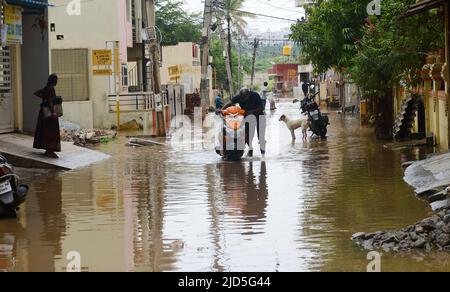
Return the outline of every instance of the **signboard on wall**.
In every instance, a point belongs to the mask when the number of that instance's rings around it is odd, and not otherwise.
[[[93,56],[93,65],[96,66],[111,66],[112,64],[112,51],[110,50],[93,50],[92,54]]]
[[[181,74],[181,66],[177,66],[179,65],[175,66],[168,67],[169,75],[172,76],[177,76]]]
[[[4,23],[7,28],[6,41],[7,45],[18,44],[23,44],[22,16],[23,8],[18,6],[10,5],[6,5],[4,9],[4,16],[5,18]]]
[[[113,74],[112,69],[94,69],[93,71],[93,75],[100,76],[111,76]]]
[[[288,75],[289,79],[294,79],[296,78],[298,74],[297,75],[297,70],[293,69],[289,69],[288,71]]]
[[[170,80],[175,81],[179,79],[181,77],[182,69],[180,65],[176,65],[178,66],[174,66],[168,67],[168,71],[170,79]]]

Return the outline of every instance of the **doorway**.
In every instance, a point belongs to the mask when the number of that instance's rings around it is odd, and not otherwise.
[[[14,106],[12,90],[11,73],[11,53],[8,47],[4,48],[0,48],[0,133],[14,132]]]

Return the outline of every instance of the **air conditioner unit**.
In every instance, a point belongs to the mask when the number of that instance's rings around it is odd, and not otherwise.
[[[315,1],[313,0],[295,0],[295,3],[296,7],[303,7],[311,5],[315,3]]]

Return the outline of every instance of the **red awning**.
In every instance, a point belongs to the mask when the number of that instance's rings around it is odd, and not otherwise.
[[[412,5],[411,6],[409,10],[405,13],[404,17],[406,17],[418,14],[440,6],[447,2],[449,0],[424,0],[419,2]]]

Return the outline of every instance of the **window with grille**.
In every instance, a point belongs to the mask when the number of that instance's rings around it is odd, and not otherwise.
[[[62,97],[64,101],[84,101],[89,100],[88,59],[88,49],[52,49],[52,72],[58,76],[58,84],[56,88],[57,95]]]
[[[122,64],[122,70],[121,74],[122,78],[122,86],[126,88],[128,88],[129,83],[128,76],[128,71],[127,64]]]

